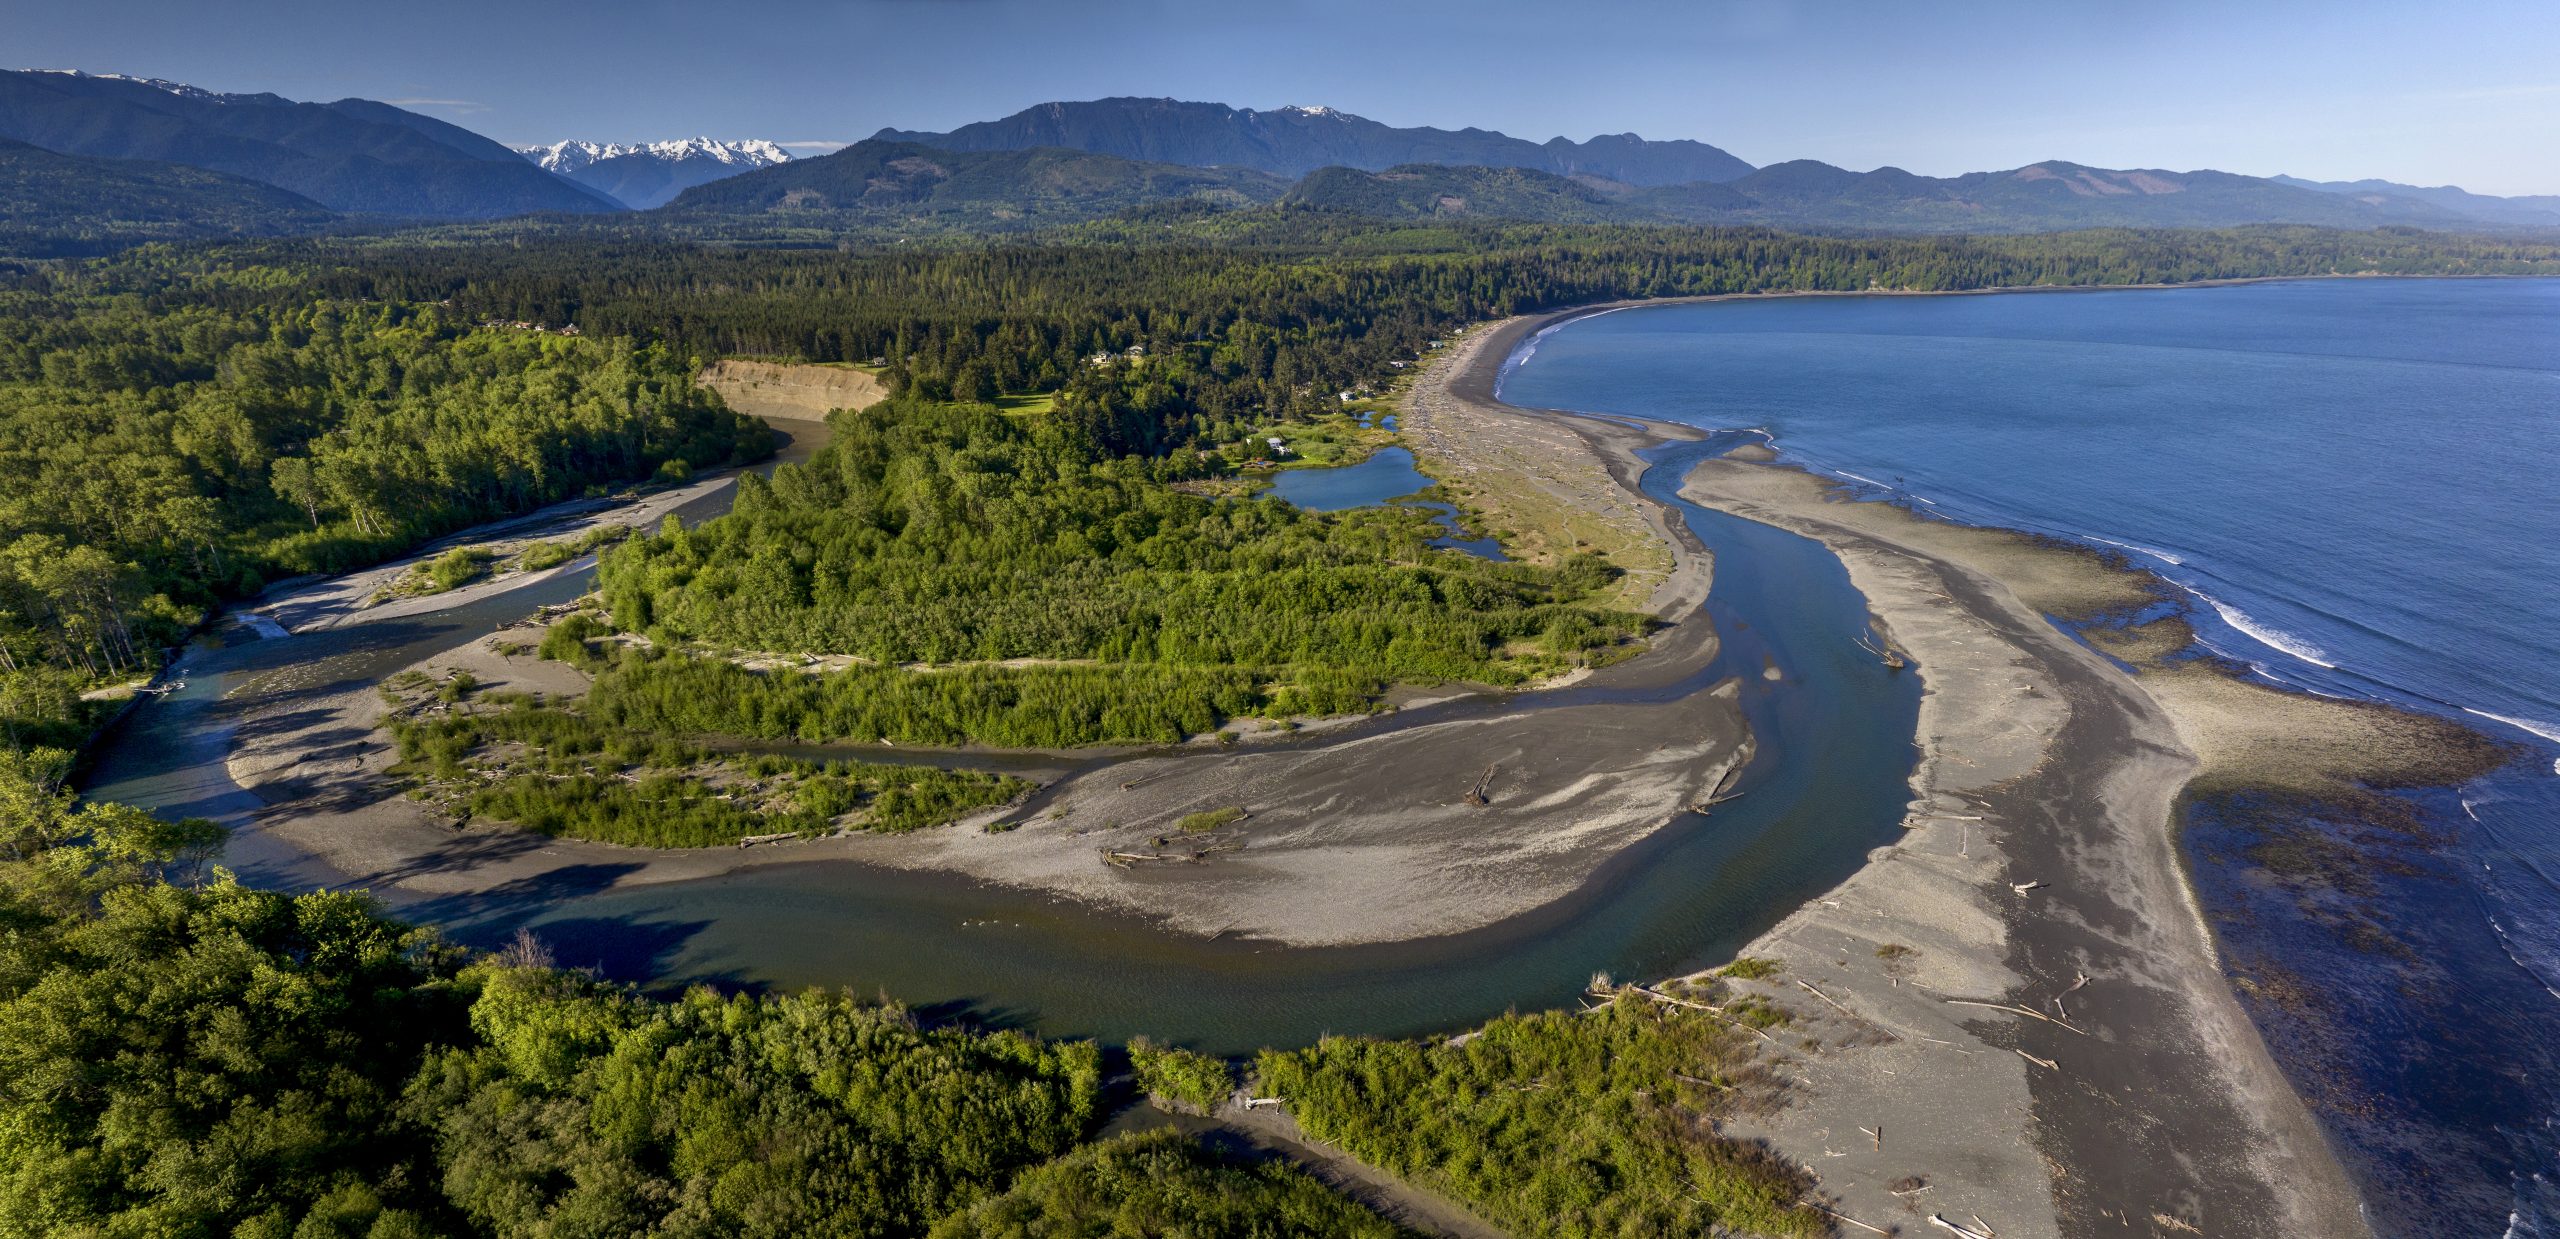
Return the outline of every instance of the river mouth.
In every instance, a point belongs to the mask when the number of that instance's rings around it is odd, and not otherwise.
[[[1722,436],[1650,452],[1644,491],[1676,509],[1718,561],[1706,612],[1723,641],[1708,670],[1669,679],[1632,674],[1614,686],[1582,685],[1527,697],[1467,699],[1370,724],[1399,728],[1439,714],[1660,699],[1735,679],[1757,749],[1730,802],[1706,817],[1691,813],[1612,856],[1566,897],[1471,932],[1375,944],[1316,948],[1170,932],[1150,920],[951,874],[830,860],[761,865],[707,878],[639,885],[622,882],[638,864],[584,863],[476,894],[426,895],[382,884],[386,875],[341,873],[259,826],[264,804],[232,783],[222,765],[242,697],[332,691],[372,681],[586,590],[592,571],[583,568],[430,615],[192,652],[186,688],[132,715],[101,747],[85,793],[173,814],[214,816],[235,828],[226,861],[248,883],[288,890],[375,885],[392,911],[474,945],[495,946],[529,930],[562,962],[659,990],[692,985],[840,988],[889,996],[927,1013],[1055,1035],[1121,1039],[1143,1033],[1225,1053],[1308,1043],[1328,1033],[1409,1035],[1468,1027],[1507,1010],[1568,1005],[1594,975],[1655,976],[1718,962],[1799,905],[1836,884],[1897,835],[1915,753],[1918,677],[1888,670],[1859,645],[1868,614],[1838,561],[1814,541],[1689,505],[1676,492],[1690,464],[1735,442]],[[684,514],[694,520],[725,507],[726,491]]]

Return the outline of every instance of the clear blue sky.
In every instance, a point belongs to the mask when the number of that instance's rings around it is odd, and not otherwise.
[[[2093,164],[2458,184],[2483,193],[2560,193],[2560,0],[2383,3],[2279,0],[1933,3],[1926,0],[1602,0],[1397,3],[1393,0],[790,0],[720,4],[617,0],[0,0],[0,64],[160,76],[225,90],[388,99],[517,144],[571,137],[628,140],[709,134],[808,143],[855,140],[882,126],[941,129],[1048,100],[1142,93],[1261,107],[1320,102],[1394,124],[1479,125],[1534,139],[1626,131],[1710,141],[1758,164],[1804,156],[1864,170],[1887,163],[1938,176],[2060,157]]]

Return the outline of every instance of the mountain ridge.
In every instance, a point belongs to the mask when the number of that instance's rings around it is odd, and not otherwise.
[[[1142,161],[1197,166],[1243,167],[1294,178],[1331,165],[1374,171],[1415,163],[1531,168],[1563,175],[1595,175],[1639,186],[1731,179],[1749,173],[1752,165],[1718,148],[1694,140],[1648,141],[1633,134],[1601,135],[1584,144],[1557,137],[1543,144],[1480,128],[1396,127],[1328,107],[1296,105],[1265,111],[1174,99],[1122,96],[1088,101],[1042,103],[997,120],[978,122],[944,133],[881,129],[872,138],[974,152],[1057,147]]]
[[[1253,170],[1190,167],[1059,148],[961,153],[917,144],[870,139],[823,156],[757,169],[687,189],[659,211],[671,215],[792,216],[814,221],[831,217],[875,221],[891,218],[929,218],[1006,230],[1087,219],[1153,203],[1191,199],[1224,207],[1254,205],[1279,199],[1289,186],[1283,179]]]
[[[1934,179],[1891,166],[1861,173],[1810,160],[1772,164],[1734,181],[1639,187],[1587,177],[1563,177],[1534,170],[1407,165],[1377,173],[1333,168],[1308,176],[1284,199],[1289,205],[1398,218],[1471,216],[1540,222],[1747,225],[1838,231],[1958,232],[2025,232],[2097,227],[2221,227],[2274,223],[2366,228],[2389,226],[2458,227],[2471,221],[2420,201],[2388,197],[2370,201],[2209,170],[2103,169],[2056,160],[2005,170]]]
[[[66,155],[175,163],[257,181],[298,194],[334,211],[439,218],[487,218],[539,212],[593,213],[622,209],[610,197],[545,172],[499,144],[470,130],[374,101],[299,102],[271,94],[224,94],[174,82],[70,71],[0,71],[0,136]]]
[[[285,235],[324,227],[337,217],[317,202],[263,183],[178,164],[69,155],[0,138],[0,255],[27,258],[88,257],[139,243]]]
[[[686,189],[746,171],[791,162],[792,156],[778,144],[760,139],[729,141],[699,137],[643,143],[621,143],[572,140],[515,149],[541,168],[608,195],[637,211],[665,205]]]

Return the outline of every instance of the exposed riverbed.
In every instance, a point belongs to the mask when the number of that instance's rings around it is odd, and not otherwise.
[[[427,856],[398,869],[343,873],[265,824],[304,805],[269,805],[232,783],[223,765],[242,719],[290,717],[294,703],[362,687],[586,588],[584,567],[470,599],[453,608],[239,645],[208,643],[188,656],[187,688],[139,711],[103,746],[86,791],[170,812],[218,817],[235,829],[229,862],[249,881],[286,888],[368,886],[403,915],[437,925],[465,942],[495,943],[530,928],[564,961],[653,985],[711,982],[879,990],[919,1007],[1066,1035],[1156,1034],[1227,1052],[1304,1042],[1328,1032],[1407,1033],[1465,1027],[1504,1010],[1568,1002],[1596,971],[1653,976],[1715,961],[1857,867],[1869,849],[1893,835],[1907,794],[1917,684],[1862,649],[1866,610],[1837,561],[1810,540],[1686,505],[1674,492],[1685,465],[1716,445],[1687,443],[1660,451],[1644,486],[1679,513],[1717,562],[1713,593],[1690,631],[1715,638],[1712,655],[1667,677],[1649,655],[1574,687],[1525,696],[1461,699],[1301,742],[1324,745],[1506,714],[1660,708],[1727,683],[1757,745],[1734,800],[1707,817],[1685,813],[1593,857],[1558,897],[1468,932],[1355,945],[1290,947],[1262,938],[1177,931],[1155,918],[936,870],[788,856],[689,881],[633,883],[647,853],[566,864],[490,889],[435,894],[412,889],[439,866],[472,864],[468,855]],[[698,520],[726,504],[725,490],[683,513]],[[524,836],[512,846],[539,851],[551,842]]]

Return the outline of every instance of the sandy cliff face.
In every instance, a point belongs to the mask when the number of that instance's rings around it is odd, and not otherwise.
[[[732,409],[754,416],[795,420],[821,420],[836,408],[862,409],[885,399],[889,393],[880,379],[865,371],[837,365],[801,365],[728,359],[717,362],[706,368],[697,382],[719,393]]]

